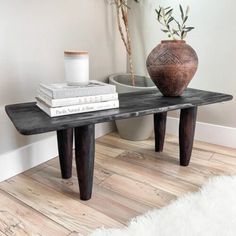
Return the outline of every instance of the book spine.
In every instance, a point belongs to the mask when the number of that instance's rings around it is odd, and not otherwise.
[[[110,101],[97,103],[78,105],[70,106],[66,107],[48,108],[43,104],[38,101],[37,105],[49,115],[49,116],[54,117],[62,116],[66,115],[82,113],[90,112],[92,111],[105,110],[119,107],[119,101],[117,100],[113,101]]]
[[[116,100],[118,99],[118,95],[117,93],[111,94],[98,95],[94,96],[76,97],[74,98],[56,99],[52,99],[48,96],[40,91],[38,91],[38,97],[48,105],[51,107],[58,107],[76,105],[85,104],[102,102]]]
[[[116,93],[116,87],[113,85],[109,85],[109,84],[105,86],[86,88],[76,89],[67,90],[51,91],[41,85],[40,84],[40,89],[46,94],[54,99],[69,98],[75,97],[90,96],[96,95],[109,94]]]

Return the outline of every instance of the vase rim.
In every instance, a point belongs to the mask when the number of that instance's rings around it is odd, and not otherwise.
[[[72,51],[66,50],[68,51],[64,51],[64,55],[68,56],[72,56],[72,55],[76,56],[83,55],[88,55],[88,51]]]
[[[186,43],[186,41],[184,40],[162,40],[161,43]]]

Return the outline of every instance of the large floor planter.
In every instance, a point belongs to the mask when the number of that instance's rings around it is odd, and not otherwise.
[[[136,118],[132,118],[124,120],[120,120],[116,121],[116,125],[119,133],[122,138],[129,140],[137,141],[142,140],[148,139],[151,135],[153,130],[153,116],[151,115],[149,116],[140,117]],[[122,73],[124,74],[115,74],[110,76],[109,79],[109,83],[115,85],[118,93],[122,93],[142,91],[153,89],[157,89],[155,85],[150,78],[145,77],[136,75],[135,77],[136,85],[132,87],[130,80],[130,75],[128,74]]]

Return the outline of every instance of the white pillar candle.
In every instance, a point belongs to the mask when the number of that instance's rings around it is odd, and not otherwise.
[[[88,85],[89,81],[89,56],[88,52],[82,51],[66,51],[64,52],[65,72],[65,78],[68,85],[75,85],[84,86]]]

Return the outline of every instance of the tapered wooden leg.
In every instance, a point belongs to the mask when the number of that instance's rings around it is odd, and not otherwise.
[[[59,158],[61,170],[61,174],[63,179],[66,179],[71,178],[72,174],[72,160],[73,152],[72,154],[73,140],[73,129],[71,128],[63,130],[61,130],[57,131],[58,150],[59,154]]]
[[[80,127],[75,128],[75,149],[76,165],[80,191],[80,196],[81,200],[88,200],[90,199],[92,194],[93,180],[94,165],[95,143],[95,126],[93,123],[92,125],[88,125]]]
[[[166,128],[166,124],[167,112],[162,112],[164,113],[158,113],[154,114],[154,124],[155,142],[155,151],[157,152],[161,152],[163,151],[165,135]]]
[[[179,133],[180,156],[180,165],[183,166],[188,166],[190,161],[192,150],[194,138],[195,129],[197,112],[197,107],[191,107],[193,108],[182,109],[181,112],[180,116]]]

